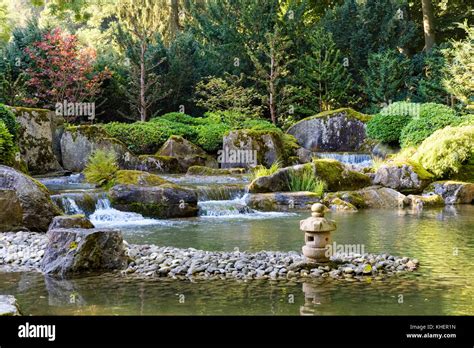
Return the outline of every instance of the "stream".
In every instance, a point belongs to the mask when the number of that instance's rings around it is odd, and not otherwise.
[[[284,281],[255,281],[220,280],[192,282],[164,279],[141,279],[130,277],[124,278],[115,273],[70,280],[55,280],[36,273],[0,273],[0,292],[16,296],[26,315],[190,315],[273,315],[472,315],[474,311],[474,266],[470,260],[474,259],[474,205],[465,205],[423,210],[402,209],[398,210],[368,209],[353,213],[329,213],[328,218],[336,220],[338,227],[332,238],[337,244],[361,244],[366,252],[408,256],[418,258],[421,266],[417,271],[398,275],[383,280],[367,279],[362,281],[336,280],[329,278],[310,279],[303,283]],[[79,175],[41,180],[52,192],[52,199],[69,214],[85,213],[97,227],[113,227],[121,230],[126,241],[130,243],[163,245],[184,248],[191,247],[204,250],[247,251],[274,250],[282,251],[301,250],[304,239],[298,221],[309,216],[309,211],[282,212],[261,212],[250,209],[246,204],[246,177],[192,177],[180,175],[164,175],[167,180],[197,189],[199,198],[199,216],[194,218],[161,220],[145,218],[139,214],[114,210],[103,192],[83,183]]]

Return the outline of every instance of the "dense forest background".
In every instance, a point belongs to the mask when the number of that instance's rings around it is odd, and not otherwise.
[[[263,0],[164,0],[160,1],[140,0],[103,1],[99,0],[0,0],[0,103],[54,109],[57,102],[95,102],[97,122],[146,120],[170,112],[182,112],[194,116],[201,116],[207,111],[232,110],[253,117],[266,118],[284,129],[300,119],[319,112],[347,106],[366,113],[376,113],[385,105],[395,101],[432,102],[468,109],[472,104],[472,82],[473,4],[462,0]]]

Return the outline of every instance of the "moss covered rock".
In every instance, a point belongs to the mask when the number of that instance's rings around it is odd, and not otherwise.
[[[22,217],[22,226],[32,231],[44,232],[48,230],[49,225],[53,217],[61,214],[60,210],[52,201],[47,188],[36,180],[12,168],[0,165],[0,189],[14,190],[16,197],[11,197],[10,201],[12,208],[17,209],[17,204],[18,200],[21,207]]]
[[[232,175],[234,175],[245,174],[246,170],[245,168],[231,168],[225,169],[215,168],[211,168],[203,166],[192,166],[187,170],[187,175],[208,176]]]
[[[64,122],[61,116],[57,116],[54,112],[43,109],[37,109],[21,107],[13,107],[12,111],[15,115],[20,126],[18,140],[21,156],[25,162],[29,172],[33,174],[42,174],[63,170],[60,164],[61,158],[57,149],[57,145],[59,141],[58,134],[58,126]]]
[[[474,183],[465,182],[449,180],[447,181],[438,181],[434,182],[427,187],[424,192],[426,194],[431,194],[440,195],[443,199],[446,204],[474,204]]]
[[[371,117],[360,113],[348,108],[339,109],[325,112],[303,119],[288,129],[287,133],[293,135],[296,139],[299,145],[307,149],[315,152],[326,151],[333,151],[338,152],[351,151],[356,152],[364,148],[366,139],[366,123]]]
[[[115,184],[120,185],[134,185],[153,186],[157,186],[165,184],[171,184],[170,182],[162,178],[157,175],[142,171],[134,170],[119,170],[116,174],[115,180]]]
[[[206,153],[203,149],[180,136],[171,136],[163,145],[155,155],[158,156],[175,157],[179,163],[181,172],[185,173],[189,167],[196,165],[214,168],[218,168],[218,164],[216,159]]]
[[[336,160],[330,159],[314,159],[313,163],[315,167],[315,175],[326,183],[328,191],[353,190],[365,187],[371,185],[371,181],[368,176],[359,172],[348,169],[344,164]]]
[[[249,192],[256,193],[290,191],[289,183],[291,172],[297,175],[311,169],[314,173],[315,177],[325,182],[327,191],[353,190],[368,186],[372,183],[370,179],[367,175],[349,169],[337,160],[327,159],[316,159],[311,163],[297,165],[280,169],[273,174],[268,176],[264,176],[253,180],[249,186]]]
[[[354,205],[339,198],[335,197],[336,198],[332,199],[328,205],[329,209],[336,211],[353,212],[357,212],[358,210]]]
[[[407,203],[413,207],[435,207],[444,206],[445,204],[444,200],[441,195],[435,194],[429,194],[425,195],[408,195],[407,198]]]
[[[417,163],[409,160],[392,160],[381,166],[375,174],[373,184],[391,188],[406,194],[413,193],[413,194],[420,193],[434,180],[434,176]]]
[[[337,192],[331,192],[324,195],[323,203],[328,206],[330,206],[333,204],[337,204],[338,200],[342,200],[345,202],[349,203],[356,208],[367,208],[367,205],[365,201],[363,196],[357,191],[341,191]],[[337,203],[332,203],[335,201]]]
[[[311,208],[312,204],[320,202],[320,197],[316,194],[312,192],[277,192],[275,193],[270,193],[250,194],[247,203],[250,208],[262,211],[289,211],[305,209],[306,210]]]
[[[49,230],[60,228],[74,228],[89,229],[94,228],[94,225],[87,219],[85,215],[80,214],[76,215],[58,216],[54,217],[49,227]]]
[[[341,200],[359,209],[366,208],[397,208],[406,206],[409,202],[406,196],[392,189],[378,186],[372,186],[354,191],[343,191],[324,194],[323,203],[329,206],[334,205],[341,205]]]
[[[14,189],[10,189],[0,188],[0,231],[15,231],[19,230],[23,228],[23,213],[20,200],[19,200]]]
[[[112,187],[109,191],[109,196],[113,207],[119,210],[139,213],[147,217],[158,218],[167,218],[188,217],[197,216],[198,211],[197,202],[197,195],[195,191],[172,184],[165,184],[158,186],[142,186],[130,184],[122,184]]]
[[[87,125],[81,126],[71,126],[66,128],[63,133],[61,139],[61,146],[62,160],[64,169],[76,172],[84,170],[89,157],[95,150],[99,149],[107,151],[115,152],[120,168],[128,168],[128,163],[133,162],[134,154],[128,150],[124,144],[118,140],[109,136],[104,129],[98,126]]]
[[[269,167],[275,162],[279,161],[284,164],[288,164],[292,161],[291,157],[295,156],[298,147],[294,138],[278,130],[263,130],[243,129],[229,132],[223,139],[223,150],[219,159],[222,168],[233,168],[237,167],[244,168],[248,168],[253,167],[259,164]]]

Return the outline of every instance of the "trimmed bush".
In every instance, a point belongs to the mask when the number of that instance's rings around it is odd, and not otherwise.
[[[119,167],[117,163],[117,159],[115,153],[111,151],[107,152],[102,150],[97,150],[89,157],[88,162],[84,171],[85,178],[87,182],[101,186],[108,186],[113,185],[114,179]]]
[[[474,125],[460,127],[449,127],[435,131],[433,134],[423,141],[413,156],[413,160],[418,162],[426,169],[438,177],[445,177],[451,174],[458,173],[463,164],[467,162],[473,157],[474,151]]]
[[[455,125],[461,121],[461,118],[457,116],[454,110],[444,105],[432,103],[425,103],[420,108],[420,116],[411,120],[403,129],[400,136],[400,142],[403,147],[415,146],[419,144],[437,130],[450,125]]]
[[[16,140],[18,135],[19,125],[16,120],[16,118],[12,111],[7,107],[3,104],[0,104],[0,121],[3,121],[9,132],[12,136],[14,141]]]
[[[221,123],[217,123],[215,124],[202,125],[197,127],[197,137],[195,143],[206,151],[211,152],[215,152],[222,147],[223,137],[230,129],[228,125]]]
[[[5,124],[1,119],[0,122],[0,164],[10,165],[13,163],[16,149],[13,139],[13,137],[9,131],[9,130]]]
[[[404,127],[412,120],[412,116],[405,114],[399,114],[389,113],[387,114],[378,114],[374,115],[372,119],[368,121],[367,126],[367,134],[369,138],[374,139],[380,141],[384,143],[395,144],[399,144],[401,132]]]

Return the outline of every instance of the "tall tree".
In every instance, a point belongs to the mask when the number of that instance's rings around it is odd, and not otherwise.
[[[421,0],[422,4],[423,20],[423,26],[425,42],[424,50],[429,51],[435,43],[435,30],[434,15],[433,8],[431,0]]]
[[[159,18],[160,4],[155,2],[144,0],[121,0],[117,6],[117,14],[120,21],[128,31],[126,32],[120,30],[117,36],[118,42],[124,50],[130,50],[130,45],[138,47],[137,52],[134,52],[133,57],[129,62],[132,68],[133,76],[137,81],[133,81],[138,85],[139,91],[137,98],[133,102],[138,110],[141,121],[146,121],[149,116],[149,109],[156,100],[156,93],[152,92],[156,87],[158,80],[148,76],[157,65],[150,65],[150,60],[147,60],[147,54],[151,44],[156,43],[156,34],[160,25]],[[161,61],[155,63],[159,65]]]
[[[271,121],[276,124],[279,111],[278,109],[279,99],[285,88],[284,80],[287,76],[289,72],[289,64],[294,61],[287,53],[291,43],[285,36],[283,36],[279,27],[276,24],[273,31],[265,34],[265,42],[260,43],[255,47],[247,44],[247,53],[255,67],[255,75],[250,77],[265,88],[267,97],[266,101],[270,115]]]

